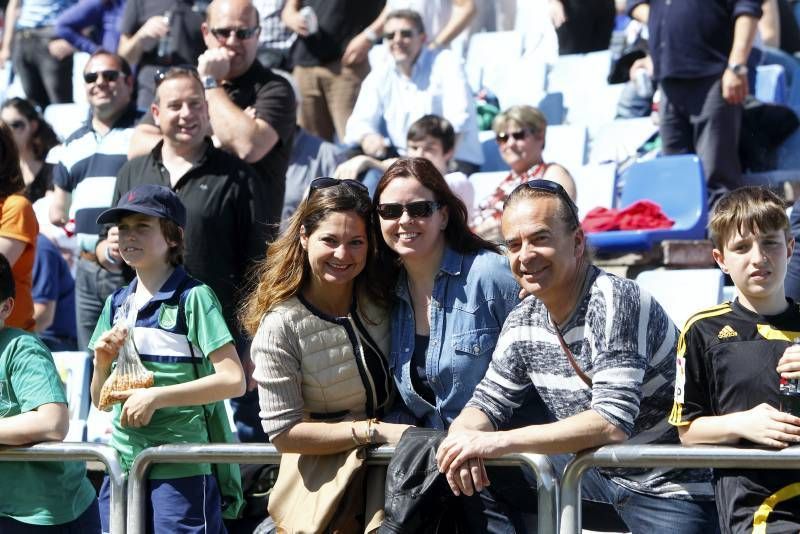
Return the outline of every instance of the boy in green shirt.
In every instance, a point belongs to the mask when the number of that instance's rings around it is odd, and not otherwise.
[[[0,445],[18,446],[46,441],[62,441],[67,434],[69,418],[64,388],[49,350],[34,336],[22,330],[6,327],[4,323],[14,307],[14,283],[10,266],[4,255],[0,254]],[[100,533],[97,499],[94,489],[86,477],[85,463],[81,462],[32,462],[0,462],[0,479],[4,488],[0,493],[0,531],[4,534],[27,534],[40,533],[69,534]]]
[[[201,443],[220,440],[212,435],[212,430],[226,427],[214,424],[225,417],[221,400],[242,395],[245,387],[243,371],[216,297],[209,287],[190,277],[182,267],[183,229],[187,212],[175,193],[163,186],[143,185],[123,195],[115,208],[102,212],[97,224],[116,224],[119,231],[119,248],[123,260],[136,270],[136,277],[129,286],[119,289],[108,298],[89,345],[94,352],[94,372],[91,385],[92,402],[98,406],[101,391],[127,335],[127,328],[112,323],[116,312],[130,296],[137,311],[133,337],[142,365],[154,374],[154,386],[118,392],[113,397],[121,403],[115,404],[111,445],[119,452],[123,468],[128,471],[137,453],[148,447],[176,443]],[[157,533],[224,533],[219,484],[208,463],[192,464],[158,464],[151,469],[148,482],[149,502],[147,531]],[[107,479],[100,491],[101,522],[107,531],[109,496]],[[231,441],[230,428],[221,440]]]

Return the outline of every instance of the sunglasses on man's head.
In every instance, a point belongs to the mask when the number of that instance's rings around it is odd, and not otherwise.
[[[503,132],[501,133],[497,133],[495,137],[496,143],[500,145],[504,144],[511,139],[518,141],[525,139],[530,132],[526,129],[520,130],[508,133]]]
[[[554,181],[545,179],[538,179],[534,180],[530,180],[521,184],[514,189],[509,196],[510,198],[518,190],[526,188],[547,192],[557,195],[567,206],[575,224],[580,228],[580,222],[578,214],[577,207],[564,188],[558,183]]]
[[[402,29],[394,32],[387,32],[383,34],[383,38],[388,41],[392,41],[399,33],[399,37],[406,39],[413,38],[416,34],[415,30],[409,29]]]
[[[211,34],[219,40],[227,40],[231,34],[234,34],[238,40],[245,40],[254,36],[260,28],[258,25],[254,27],[246,28],[214,28],[210,29]]]
[[[102,71],[89,72],[85,72],[83,76],[85,83],[90,84],[95,83],[102,74],[103,79],[109,82],[113,82],[120,78],[119,77],[125,74],[118,70],[100,70]]]
[[[377,205],[377,212],[382,219],[389,220],[399,219],[404,212],[408,214],[410,218],[426,218],[431,216],[441,205],[434,201],[415,201],[406,204],[396,203],[385,203]]]

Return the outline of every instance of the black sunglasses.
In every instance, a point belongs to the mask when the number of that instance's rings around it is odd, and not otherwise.
[[[341,180],[330,177],[320,177],[315,179],[310,183],[308,193],[306,197],[306,203],[308,203],[313,193],[318,190],[338,186],[345,186],[355,190],[359,194],[363,195],[368,202],[369,200],[369,192],[367,187],[362,183],[356,180],[348,179]]]
[[[120,78],[119,77],[125,74],[118,70],[100,70],[102,71],[90,72],[84,72],[83,77],[85,83],[90,84],[95,83],[102,74],[103,79],[109,82],[113,82]]]
[[[215,28],[209,29],[213,36],[219,40],[227,40],[232,33],[235,35],[238,40],[245,40],[250,38],[258,32],[260,28],[258,25],[254,27],[246,28]]]
[[[395,220],[400,218],[404,212],[408,214],[410,218],[425,218],[429,217],[442,206],[434,201],[415,201],[406,204],[394,203],[386,203],[377,205],[377,211],[381,218],[388,220]]]
[[[510,138],[519,141],[525,139],[529,135],[530,131],[526,129],[522,129],[514,132],[508,133],[497,133],[495,137],[496,143],[499,145],[505,144]]]
[[[7,122],[8,126],[14,130],[20,130],[24,129],[27,125],[27,123],[21,120],[15,120],[8,123]]]
[[[524,182],[518,186],[509,194],[508,199],[521,189],[526,188],[542,191],[554,194],[560,198],[567,206],[569,210],[576,227],[581,227],[577,207],[564,188],[558,183],[554,181],[545,179],[537,179]]]
[[[409,29],[402,29],[394,32],[387,32],[383,34],[383,38],[388,41],[392,40],[399,34],[400,38],[407,39],[414,37],[417,33],[413,30]]]

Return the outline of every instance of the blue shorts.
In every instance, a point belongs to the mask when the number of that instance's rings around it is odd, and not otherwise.
[[[50,526],[44,525],[34,525],[23,523],[7,517],[0,517],[0,533],[6,534],[98,534],[101,532],[100,527],[100,522],[98,510],[98,501],[95,499],[85,511],[76,519],[68,523]]]
[[[146,520],[146,533],[151,534],[227,534],[222,518],[221,498],[214,475],[198,475],[188,477],[169,479],[152,479],[147,481]],[[110,531],[109,517],[110,487],[108,477],[105,477],[99,495],[100,516],[104,533]]]

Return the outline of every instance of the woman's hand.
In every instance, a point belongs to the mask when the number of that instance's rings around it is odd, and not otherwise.
[[[373,426],[377,431],[376,440],[379,443],[394,445],[398,443],[403,433],[413,425],[390,423],[383,423],[379,422]]]

